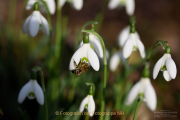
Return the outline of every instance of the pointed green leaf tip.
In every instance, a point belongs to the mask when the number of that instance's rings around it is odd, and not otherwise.
[[[85,34],[83,38],[83,42],[84,44],[89,43],[89,35],[87,34]]]
[[[34,11],[39,11],[39,6],[38,2],[35,2],[34,5]]]
[[[171,50],[170,46],[166,46],[165,51],[166,54],[170,54]]]

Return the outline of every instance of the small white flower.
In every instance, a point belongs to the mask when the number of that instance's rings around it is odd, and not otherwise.
[[[95,109],[95,103],[92,95],[87,95],[89,96],[85,97],[81,103],[79,111],[82,112],[83,112],[83,111],[85,107],[88,111],[90,116],[92,117],[94,115]]]
[[[141,78],[140,81],[135,84],[131,89],[127,97],[126,101],[126,105],[128,105],[132,104],[134,100],[138,97],[139,94],[144,94],[144,102],[146,102],[146,104],[151,111],[154,111],[156,108],[157,103],[157,99],[155,91],[152,85],[151,84],[150,79],[148,78]]]
[[[41,30],[47,35],[49,35],[49,26],[47,20],[43,17],[39,11],[34,11],[25,21],[23,27],[23,32],[24,34],[28,32],[29,32],[29,33],[31,37],[35,37],[37,34],[39,30],[39,29],[43,29]]]
[[[135,33],[130,33],[129,37],[128,38],[124,44],[122,51],[123,53],[124,58],[128,58],[131,54],[133,50],[134,51],[138,49],[139,49],[140,54],[142,58],[145,58],[145,49],[143,44],[140,40]]]
[[[81,10],[83,6],[83,0],[72,0],[70,1],[69,1],[72,5],[76,10]],[[67,1],[69,0],[60,0],[59,5],[60,7],[64,7],[62,6],[64,5],[66,1]]]
[[[124,65],[126,61],[123,56],[121,52],[120,51],[116,51],[112,56],[110,59],[110,65],[109,63],[110,67],[109,65],[111,71],[115,71],[116,70],[118,66],[122,59],[123,64],[124,62]]]
[[[44,94],[42,89],[39,84],[38,84],[36,80],[31,80],[23,86],[20,91],[18,97],[18,102],[21,103],[25,100],[26,97],[30,98],[28,99],[32,99],[36,98],[37,102],[41,105],[45,104],[44,103]]]
[[[120,6],[125,6],[127,14],[130,16],[134,14],[135,6],[135,1],[133,0],[110,0],[109,4],[108,5],[109,10],[110,9],[114,9],[118,7],[118,6],[122,7]]]
[[[43,1],[46,2],[49,10],[50,14],[54,14],[55,12],[56,7],[55,2],[54,0],[38,0],[38,3],[42,6],[40,6],[42,10],[46,10],[45,6],[43,5]],[[31,9],[34,5],[34,2],[35,4],[36,0],[28,0],[26,7],[27,10]]]
[[[76,51],[72,57],[69,65],[69,69],[72,70],[76,68],[74,64],[73,59],[77,64],[80,62],[80,58],[83,62],[88,62],[92,67],[95,71],[98,71],[100,66],[99,63],[99,61],[98,57],[91,47],[89,43],[86,43],[84,44]]]
[[[160,70],[163,71],[163,75],[166,81],[170,81],[171,79],[175,79],[175,78],[177,74],[177,70],[176,65],[172,58],[171,59],[171,55],[170,54],[166,54],[166,52],[157,62],[154,67],[153,72],[153,79],[157,79],[156,78]]]

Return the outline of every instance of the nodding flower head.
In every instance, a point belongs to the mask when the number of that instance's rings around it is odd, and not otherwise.
[[[59,5],[61,8],[65,3],[66,1],[70,2],[73,7],[77,10],[81,10],[83,6],[83,0],[60,0]]]
[[[71,70],[75,69],[77,67],[74,64],[73,60],[77,63],[81,62],[79,61],[82,60],[82,62],[85,62],[90,64],[95,71],[98,71],[100,67],[99,62],[98,56],[96,54],[89,43],[89,36],[90,35],[86,34],[83,39],[83,44],[73,55],[70,61],[69,68]]]
[[[177,70],[176,65],[172,58],[171,57],[170,53],[171,51],[170,47],[168,45],[165,50],[165,54],[158,60],[154,67],[153,72],[153,79],[156,79],[157,75],[158,75],[159,71],[163,71],[163,75],[166,81],[170,81],[171,79],[175,79],[177,74]]]
[[[49,26],[47,21],[41,14],[37,9],[38,9],[38,4],[37,1],[34,5],[35,10],[25,21],[23,27],[23,32],[24,34],[28,32],[30,33],[28,34],[32,37],[35,37],[37,34],[39,30],[39,29],[43,29],[41,30],[47,35],[49,35]]]
[[[111,9],[116,9],[114,8],[125,6],[126,10],[126,13],[130,16],[134,14],[135,8],[135,1],[133,0],[110,0],[109,5],[108,3],[108,8]]]
[[[28,99],[32,99],[36,98],[37,102],[41,105],[45,104],[44,103],[44,94],[42,89],[35,79],[32,79],[22,87],[19,93],[18,98],[18,102],[21,103],[25,100],[26,97],[30,98]]]

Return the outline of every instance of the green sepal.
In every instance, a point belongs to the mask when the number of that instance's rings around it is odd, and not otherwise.
[[[131,23],[130,26],[130,33],[135,33],[136,29],[135,28],[135,23]]]
[[[37,75],[35,71],[32,71],[31,74],[31,79],[34,79],[32,80],[37,79]]]
[[[89,43],[89,35],[87,34],[85,34],[83,38],[83,42],[84,44]]]
[[[143,70],[142,75],[142,77],[147,78],[149,78],[150,73],[149,68],[149,63],[146,63]]]
[[[170,54],[171,50],[170,46],[166,46],[165,51],[166,54]]]
[[[34,4],[34,11],[39,11],[39,4],[40,3],[36,2]]]
[[[89,92],[89,95],[93,95],[93,89],[91,85]]]

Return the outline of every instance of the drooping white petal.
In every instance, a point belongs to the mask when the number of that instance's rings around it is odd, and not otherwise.
[[[165,70],[164,72],[163,70],[163,75],[166,81],[170,81],[172,79],[169,74],[167,70]]]
[[[88,96],[84,98],[80,105],[79,111],[82,112],[83,112],[85,105],[88,104],[88,100],[89,94]]]
[[[127,41],[126,41],[122,50],[124,58],[128,58],[131,54],[133,50],[133,38],[130,36]]]
[[[137,31],[135,31],[136,38],[139,38],[137,39],[141,40],[139,35]]]
[[[92,117],[94,115],[95,109],[95,103],[92,95],[89,95],[88,109],[89,115]]]
[[[79,48],[83,45],[83,41],[81,41],[78,47]]]
[[[82,53],[83,53],[83,46],[78,49],[73,55],[70,61],[69,68],[71,70],[75,69],[77,67],[74,65],[74,61],[78,64],[79,63],[82,56]],[[73,60],[75,60],[73,61]]]
[[[132,16],[134,13],[135,8],[135,4],[134,0],[126,0],[126,11],[129,16]]]
[[[146,103],[148,107],[151,111],[154,111],[156,108],[157,103],[157,99],[155,91],[153,87],[150,82],[149,80],[149,82],[146,86],[145,89],[144,94],[146,101]]]
[[[87,56],[90,63],[92,67],[95,71],[98,71],[100,66],[99,60],[97,55],[96,54],[92,49],[89,44],[88,48],[88,52]]]
[[[49,35],[49,25],[46,19],[41,15],[41,19],[42,23],[41,22],[42,26],[42,31],[47,35]]]
[[[18,102],[21,103],[23,102],[30,91],[32,87],[31,83],[30,82],[30,81],[24,85],[21,89],[18,96]]]
[[[118,66],[118,65],[120,62],[120,56],[118,51],[116,52],[112,55],[112,56],[110,60],[110,66],[109,66],[111,71],[115,71]]]
[[[34,93],[38,103],[41,105],[45,104],[44,103],[44,94],[42,89],[39,84],[38,84],[36,80],[34,80],[34,85],[33,83],[34,87]]]
[[[168,57],[165,64],[166,64],[166,67],[169,74],[172,79],[176,79],[175,78],[177,74],[177,70],[176,65],[172,58],[170,57],[172,56]]]
[[[34,11],[30,20],[29,25],[29,33],[31,37],[35,37],[37,34],[39,30],[39,24],[40,26],[39,18],[38,14],[41,14],[37,12],[40,12],[38,11]]]
[[[108,4],[108,8],[110,9],[114,9],[117,8],[120,3],[120,0],[110,0]]]
[[[75,9],[77,10],[81,10],[83,5],[83,0],[73,0],[72,3]]]
[[[46,0],[48,8],[50,13],[53,14],[55,13],[55,7],[56,9],[55,5],[55,1],[53,0]],[[60,1],[61,1],[62,0],[60,0]]]
[[[141,85],[141,80],[135,84],[131,89],[126,99],[126,105],[128,105],[132,104],[134,100],[135,100],[138,95],[140,91]]]
[[[28,15],[28,19],[27,17],[23,25],[23,32],[24,34],[28,32],[29,26],[29,22],[32,16],[31,14],[29,17]]]
[[[34,3],[37,1],[35,0],[28,0],[26,7],[26,11],[27,10],[31,9],[34,5]]]
[[[100,58],[103,58],[103,50],[100,42],[97,37],[93,36],[95,35],[90,34],[89,37],[89,43],[93,45],[94,48],[96,53],[98,54]]]
[[[140,54],[142,58],[145,58],[145,49],[143,44],[140,40],[136,38],[137,44],[137,46],[139,50]]]
[[[162,66],[164,59],[164,54],[157,62],[154,67],[153,72],[153,79],[157,79],[156,78]]]
[[[128,26],[124,28],[120,33],[118,37],[118,42],[119,46],[123,47],[124,44],[128,38],[130,31],[130,27]]]

